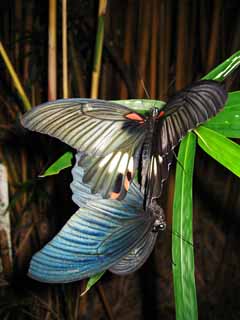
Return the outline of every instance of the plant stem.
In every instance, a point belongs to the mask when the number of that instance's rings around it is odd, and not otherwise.
[[[49,34],[48,55],[48,100],[55,100],[57,97],[57,72],[56,68],[57,64],[56,56],[57,44],[57,29],[56,25],[57,9],[56,0],[49,0]]]
[[[96,40],[95,46],[94,63],[92,74],[91,96],[91,98],[97,98],[98,94],[99,86],[99,81],[101,66],[102,51],[103,47],[104,31],[104,23],[106,11],[107,4],[107,0],[99,0],[98,20],[98,24]]]
[[[2,43],[0,40],[0,54],[9,72],[15,87],[23,103],[25,110],[27,111],[31,109],[31,104],[25,92],[23,87],[15,70],[9,58],[7,53],[4,48]]]
[[[62,52],[63,58],[62,56],[63,62],[62,61],[63,74],[63,98],[68,98],[68,55],[67,36],[67,0],[62,0]]]

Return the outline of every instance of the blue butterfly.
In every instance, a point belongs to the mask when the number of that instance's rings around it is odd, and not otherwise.
[[[74,281],[89,277],[97,273],[108,269],[113,273],[122,275],[130,273],[140,268],[149,256],[154,246],[157,236],[159,230],[165,229],[164,215],[161,207],[156,204],[154,208],[149,207],[145,211],[143,205],[144,199],[139,186],[134,180],[131,185],[128,194],[121,202],[110,199],[103,199],[100,194],[93,195],[89,186],[82,183],[83,174],[83,170],[78,164],[81,159],[81,155],[79,153],[76,157],[77,161],[72,171],[73,179],[71,186],[73,193],[73,201],[81,207],[69,220],[59,233],[40,251],[34,255],[30,263],[29,274],[30,277],[42,282],[57,283],[62,283]]]

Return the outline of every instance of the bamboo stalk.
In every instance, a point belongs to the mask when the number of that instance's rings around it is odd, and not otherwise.
[[[152,98],[156,98],[156,93],[157,73],[157,37],[158,31],[157,33],[158,25],[158,13],[157,15],[158,9],[158,2],[157,0],[153,0],[152,7],[152,13],[151,40],[151,44],[150,63],[150,97]]]
[[[92,74],[91,94],[91,98],[97,98],[98,94],[99,86],[99,82],[101,66],[102,51],[103,47],[104,31],[104,23],[106,11],[107,4],[107,0],[99,0],[98,21],[97,35],[96,38],[95,47],[94,62]]]
[[[219,34],[220,24],[220,16],[222,5],[221,1],[217,0],[214,1],[213,18],[212,28],[210,36],[208,55],[207,68],[207,70],[210,70],[216,62],[216,58],[218,45]]]
[[[62,61],[63,73],[63,98],[68,98],[69,93],[68,92],[68,55],[67,36],[67,0],[62,0],[62,54],[63,58],[62,56],[63,63]]]
[[[132,53],[133,33],[133,26],[134,6],[134,1],[130,0],[128,0],[127,8],[126,13],[126,19],[124,35],[124,45],[123,60],[126,65],[129,66],[131,62]],[[127,99],[129,95],[128,96],[128,91],[126,85],[124,81],[121,81],[119,95],[121,99]]]
[[[191,27],[189,36],[188,39],[189,37],[188,53],[187,51],[188,57],[188,67],[187,82],[191,82],[193,78],[194,74],[194,67],[193,69],[194,64],[194,60],[195,56],[194,55],[194,51],[196,44],[196,25],[197,7],[197,3],[195,2],[194,1],[191,7],[190,22]]]
[[[105,308],[105,310],[109,319],[111,320],[115,319],[114,318],[113,314],[112,309],[105,294],[104,290],[101,284],[99,283],[97,283],[98,292],[99,292],[101,299]]]
[[[186,59],[187,45],[187,27],[188,1],[186,0],[179,0],[178,5],[179,5],[178,16],[178,22],[177,51],[176,73],[176,90],[179,90],[183,88],[183,87],[186,83],[187,63]]]
[[[19,41],[21,24],[21,20],[22,16],[21,13],[22,5],[22,1],[20,0],[16,1],[15,2],[15,8],[14,12],[15,26],[14,41],[15,45],[14,52],[15,55],[14,60],[14,64],[17,71],[18,73],[19,71],[19,67],[20,63],[19,59],[20,47]]]
[[[57,97],[57,54],[57,27],[56,23],[57,13],[57,4],[56,0],[49,0],[49,32],[48,37],[49,41],[48,46],[48,100],[55,100]]]
[[[147,61],[149,42],[149,26],[151,10],[151,5],[150,1],[142,1],[141,6],[142,6],[141,11],[141,25],[140,23],[141,28],[139,34],[138,43],[139,41],[139,55],[138,68],[140,77],[142,81],[138,81],[137,86],[137,96],[138,98],[142,98],[144,94],[143,78],[145,81],[146,77],[146,71]]]
[[[71,71],[71,72],[73,76],[73,79],[76,84],[77,89],[78,93],[78,96],[86,97],[86,91],[85,84],[83,80],[83,75],[81,69],[81,67],[78,62],[79,60],[77,56],[72,33],[70,32],[69,36],[70,46],[69,50],[70,50]]]
[[[14,85],[23,103],[23,105],[26,111],[30,110],[31,108],[31,104],[25,92],[17,74],[5,50],[1,41],[0,42],[0,54],[7,68],[12,79]]]
[[[159,56],[158,71],[159,91],[159,95],[162,99],[164,95],[165,83],[165,66],[164,68],[165,62],[165,58],[168,53],[169,55],[168,51],[165,56],[165,53],[167,49],[168,48],[165,48],[166,43],[165,38],[166,34],[165,15],[165,2],[166,1],[162,0],[159,3],[159,9],[158,7],[159,13]]]
[[[23,81],[24,85],[28,84],[29,80],[30,60],[30,54],[31,50],[30,41],[29,35],[30,35],[32,31],[33,19],[33,12],[32,8],[33,4],[32,2],[29,2],[24,11],[25,11],[25,15],[24,17],[25,23],[24,27],[25,31],[26,39],[24,42],[23,53],[24,58],[23,63]]]
[[[164,73],[164,78],[161,79],[162,87],[162,91],[160,91],[161,98],[162,97],[165,101],[168,94],[169,82],[170,66],[171,46],[171,32],[172,26],[171,28],[172,16],[171,9],[172,5],[171,0],[165,0],[165,9],[164,14],[165,12],[164,23],[164,35],[165,33],[164,42],[164,60],[163,58],[164,64],[163,63]]]

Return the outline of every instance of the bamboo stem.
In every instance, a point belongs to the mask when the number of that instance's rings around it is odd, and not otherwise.
[[[216,61],[217,48],[218,44],[219,33],[220,25],[220,14],[222,5],[221,1],[217,0],[214,1],[213,18],[213,22],[212,27],[209,44],[210,44],[208,53],[207,70],[210,70],[213,66]]]
[[[25,110],[27,111],[31,109],[31,104],[25,92],[17,74],[5,50],[1,41],[0,42],[0,54],[2,57],[12,79],[14,85],[23,103]]]
[[[48,100],[55,100],[57,97],[57,68],[56,70],[57,64],[56,56],[57,46],[57,29],[56,25],[57,9],[57,5],[56,0],[49,0],[49,33],[48,54]]]
[[[144,94],[144,89],[143,82],[146,78],[146,71],[147,61],[149,42],[149,26],[151,10],[151,5],[150,1],[142,1],[141,6],[142,6],[141,15],[141,28],[138,41],[139,41],[139,60],[138,64],[139,74],[142,81],[138,81],[137,86],[137,96],[138,98],[142,98]]]
[[[124,63],[128,66],[130,65],[132,56],[132,52],[133,34],[133,26],[134,6],[134,2],[131,0],[129,0],[127,5],[128,5],[126,13],[127,17],[126,18],[126,24],[124,34],[124,48],[123,57]],[[120,91],[119,95],[121,99],[127,99],[129,95],[127,88],[127,87],[124,81],[121,81],[120,86]]]
[[[157,37],[158,31],[157,33],[158,25],[158,16],[157,11],[158,7],[157,3],[159,2],[157,0],[153,0],[152,7],[152,24],[151,29],[152,27],[151,38],[151,44],[150,63],[150,97],[152,98],[156,98],[156,92],[157,74]]]
[[[69,93],[68,92],[68,55],[67,36],[67,0],[62,0],[62,50],[63,60],[62,64],[63,70],[63,98],[68,98]]]
[[[74,82],[75,82],[79,96],[86,97],[86,91],[85,84],[83,80],[83,75],[82,73],[81,66],[78,64],[79,60],[77,56],[72,33],[70,31],[69,37],[69,41],[70,45],[69,50],[70,54],[71,68]]]
[[[94,64],[92,74],[91,96],[91,98],[97,98],[98,94],[99,86],[99,82],[101,66],[102,51],[103,47],[104,31],[104,23],[106,11],[107,4],[107,0],[99,0],[98,22],[97,34],[96,38],[95,49],[94,60]]]
[[[186,63],[187,41],[187,18],[188,6],[188,2],[187,0],[183,0],[178,2],[181,7],[179,8],[178,21],[178,31],[177,52],[176,73],[176,90],[178,90],[182,89],[186,82],[187,65]]]

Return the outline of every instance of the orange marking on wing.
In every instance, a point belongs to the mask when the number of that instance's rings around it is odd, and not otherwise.
[[[114,200],[118,198],[120,194],[121,193],[111,192],[110,196],[111,197],[109,198]]]
[[[144,121],[144,118],[139,115],[136,113],[130,113],[126,115],[126,118],[132,120],[137,121],[141,123],[145,122]]]
[[[164,111],[161,111],[158,116],[157,118],[161,118],[165,113]]]

